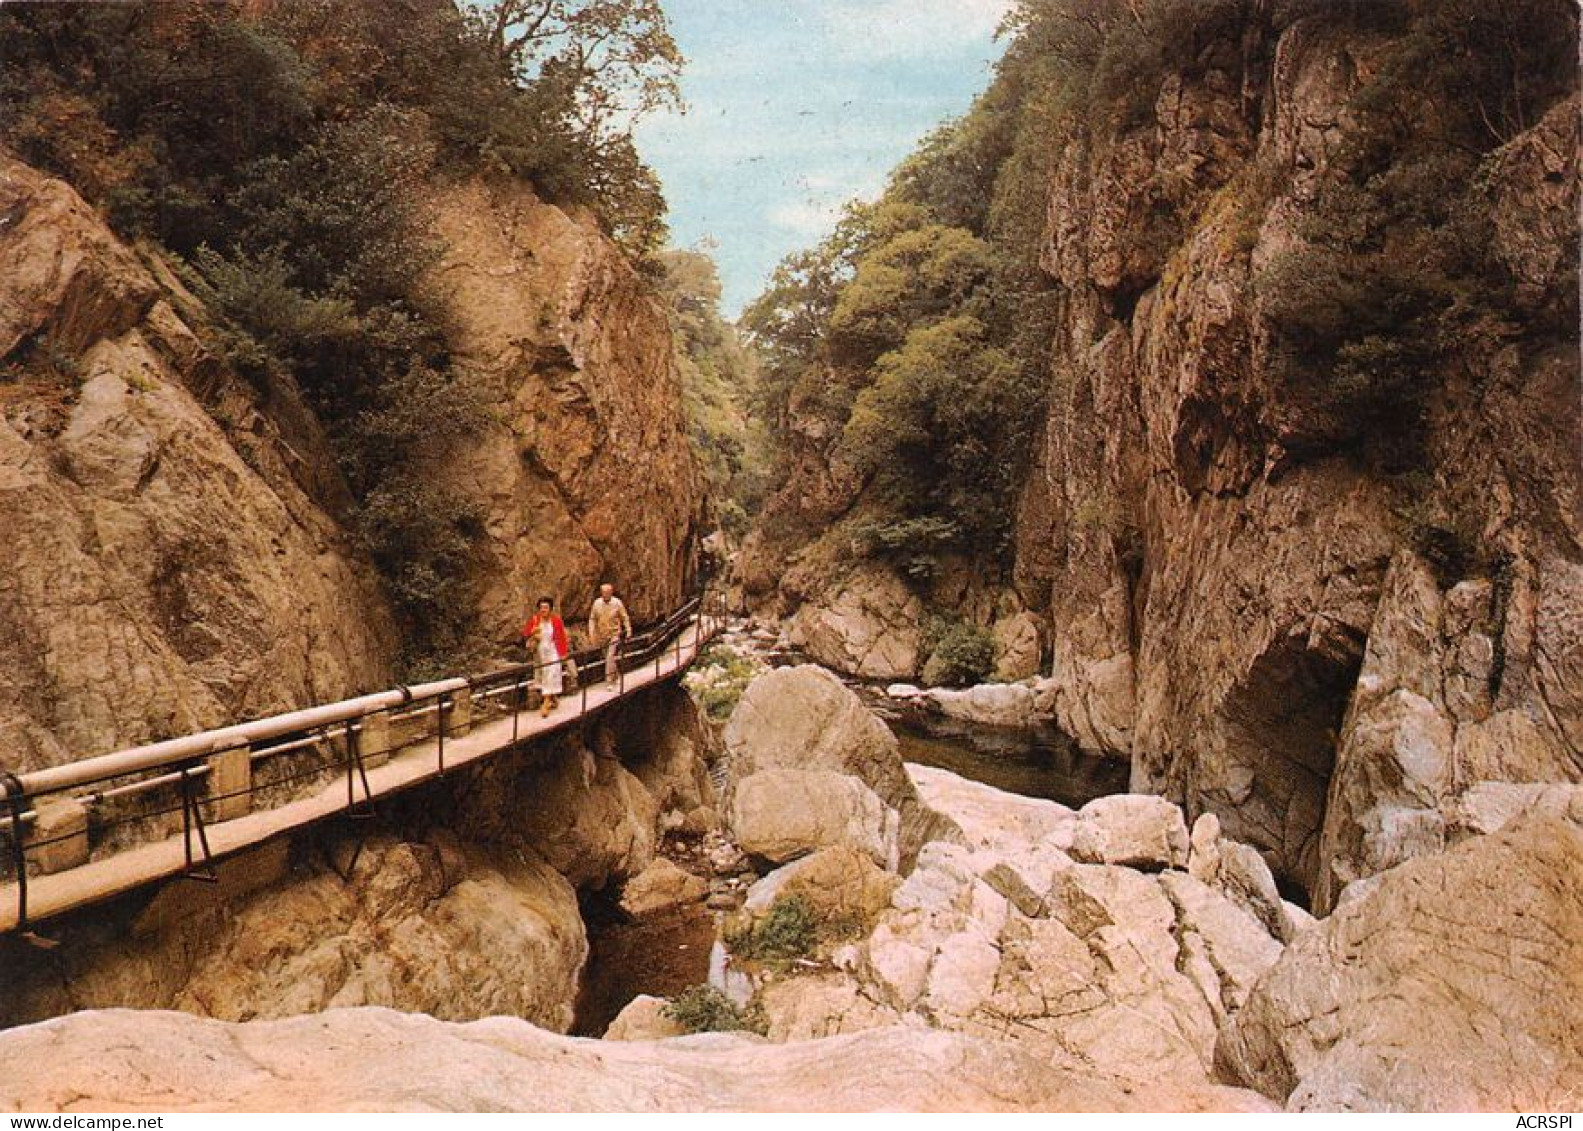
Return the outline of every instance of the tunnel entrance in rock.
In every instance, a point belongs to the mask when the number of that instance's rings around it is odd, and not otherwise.
[[[1276,640],[1257,660],[1225,700],[1221,712],[1223,751],[1230,778],[1238,784],[1229,797],[1212,800],[1230,834],[1262,850],[1284,892],[1311,894],[1317,877],[1319,842],[1340,729],[1361,665],[1361,650],[1313,650],[1301,635]]]

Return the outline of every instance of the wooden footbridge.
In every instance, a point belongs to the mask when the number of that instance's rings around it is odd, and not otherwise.
[[[706,592],[626,641],[613,681],[601,682],[603,656],[590,650],[573,656],[579,679],[551,714],[542,716],[535,678],[543,665],[533,663],[377,693],[20,774],[0,771],[0,835],[10,846],[0,861],[0,933],[28,934],[40,922],[174,876],[212,882],[221,858],[331,817],[369,814],[375,802],[547,734],[571,728],[595,713],[684,672],[723,625],[724,609],[718,596]]]

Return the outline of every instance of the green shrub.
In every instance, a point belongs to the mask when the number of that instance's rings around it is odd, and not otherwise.
[[[728,935],[727,942],[734,954],[749,959],[771,963],[811,957],[821,939],[820,925],[810,904],[801,896],[788,896],[776,900],[767,913]]]
[[[854,553],[862,557],[874,557],[892,564],[908,577],[920,582],[930,580],[938,569],[942,555],[959,542],[961,528],[957,523],[941,518],[926,517],[890,520],[870,518],[854,522],[849,528],[850,543]]]
[[[746,1009],[739,1006],[719,990],[707,985],[696,985],[685,990],[661,1009],[662,1014],[679,1025],[688,1033],[747,1031],[762,1034],[766,1028],[763,1017],[751,1006]]]
[[[762,666],[729,646],[716,644],[706,650],[684,680],[684,685],[712,720],[722,722],[729,717],[749,685],[763,670]]]
[[[962,622],[944,622],[938,624],[924,641],[930,648],[930,655],[922,674],[925,683],[936,686],[968,686],[984,682],[993,671],[995,652],[993,637],[988,630]]]

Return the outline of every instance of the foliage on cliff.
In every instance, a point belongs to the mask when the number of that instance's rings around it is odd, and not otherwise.
[[[1345,455],[1388,477],[1420,471],[1422,419],[1470,341],[1495,348],[1536,331],[1565,335],[1576,329],[1576,297],[1536,319],[1515,306],[1511,278],[1490,252],[1491,203],[1483,185],[1493,155],[1575,85],[1576,9],[1558,0],[1018,0],[1002,31],[1011,38],[992,84],[965,117],[938,130],[895,173],[879,202],[852,206],[832,237],[786,260],[744,319],[766,359],[756,410],[783,446],[781,477],[792,494],[810,441],[826,464],[851,470],[860,485],[845,506],[850,547],[925,580],[952,550],[1005,555],[1037,418],[1061,375],[1050,371],[1048,344],[1064,300],[1059,286],[1040,270],[1052,169],[1069,152],[1100,163],[1132,139],[1165,131],[1171,91],[1207,76],[1241,84],[1247,125],[1257,131],[1277,40],[1297,22],[1384,46],[1380,64],[1361,74],[1338,132],[1343,144],[1305,211],[1301,242],[1272,257],[1253,280],[1293,459]],[[1144,264],[1107,295],[1120,319],[1159,280],[1212,201],[1186,185],[1161,184],[1127,255]],[[1254,160],[1233,189],[1249,222],[1248,246],[1282,175]]]
[[[829,455],[852,466],[864,480],[862,518],[855,511],[845,529],[855,552],[888,560],[921,581],[932,575],[940,554],[960,548],[992,561],[1009,550],[1013,499],[1024,469],[1045,381],[1044,363],[1053,299],[1036,266],[1044,165],[1038,154],[1037,122],[1020,88],[1028,76],[1019,61],[1007,59],[994,85],[966,118],[936,131],[896,172],[878,203],[853,205],[830,239],[785,261],[743,319],[765,361],[753,408],[778,440],[787,443],[796,418],[821,420],[820,432],[835,437]]]
[[[679,58],[662,15],[649,0],[556,0],[539,11],[532,43],[501,42],[499,19],[521,5],[406,0],[390,5],[298,0],[288,4],[174,3],[6,5],[0,15],[6,58],[0,81],[0,141],[77,186],[125,236],[151,240],[183,260],[193,289],[224,322],[219,331],[230,361],[262,387],[295,382],[329,433],[355,506],[354,518],[405,620],[411,659],[420,663],[451,651],[470,599],[459,580],[479,516],[430,487],[424,461],[475,429],[487,408],[451,370],[446,325],[421,283],[439,251],[425,207],[425,183],[437,175],[490,172],[527,178],[554,203],[590,208],[633,254],[649,254],[664,238],[663,203],[655,177],[638,159],[623,122],[674,93]]]
[[[657,257],[664,272],[656,287],[668,308],[674,336],[690,437],[703,465],[719,515],[720,527],[737,538],[746,532],[750,514],[758,511],[766,486],[767,441],[761,424],[748,413],[747,400],[757,380],[756,354],[720,314],[721,285],[715,263],[704,250],[668,249]]]

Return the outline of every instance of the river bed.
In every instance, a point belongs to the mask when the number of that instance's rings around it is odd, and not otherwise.
[[[1067,735],[1050,725],[1021,728],[994,728],[942,717],[890,701],[878,688],[854,685],[864,702],[896,735],[904,761],[937,767],[1007,792],[1053,800],[1076,809],[1098,796],[1127,791],[1129,767],[1124,761],[1086,756]],[[719,916],[701,902],[634,918],[624,915],[611,898],[595,896],[583,905],[591,950],[576,1005],[575,1035],[600,1036],[624,1006],[641,994],[670,998],[691,986],[711,981],[711,953],[717,941]]]

